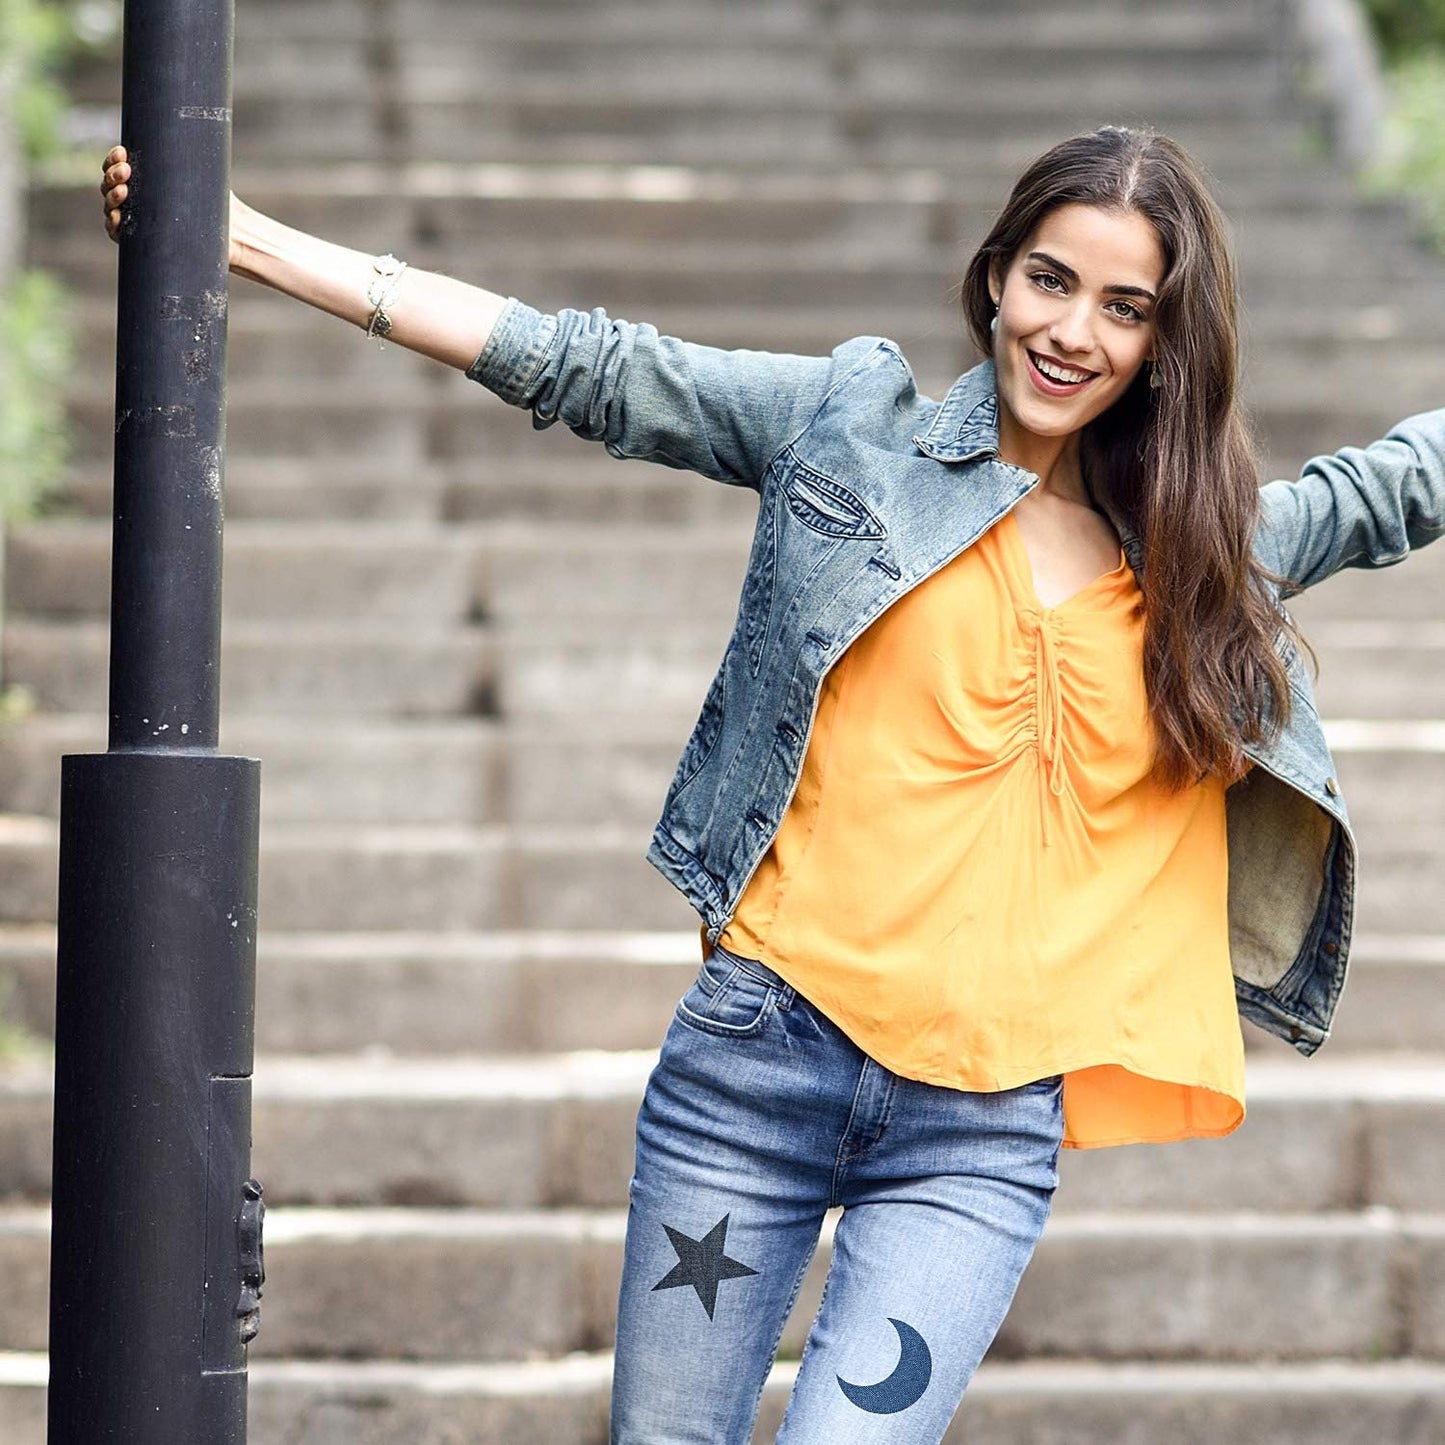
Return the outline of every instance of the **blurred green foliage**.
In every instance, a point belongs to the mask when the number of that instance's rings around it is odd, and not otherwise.
[[[0,85],[11,121],[28,159],[42,159],[59,149],[66,106],[65,94],[57,79],[57,71],[76,43],[75,15],[71,7],[41,0],[0,0]]]
[[[0,355],[4,356],[5,389],[0,398],[0,518],[14,522],[34,515],[60,477],[68,450],[62,387],[73,353],[64,290],[54,278],[42,272],[29,271],[20,273],[6,289],[0,312]]]
[[[1389,103],[1377,156],[1365,177],[1374,190],[1406,194],[1415,202],[1429,243],[1445,251],[1445,0],[1363,0],[1385,57]]]
[[[1362,7],[1369,18],[1386,57],[1392,61],[1402,61],[1426,49],[1445,49],[1445,0],[1362,0]]]
[[[72,350],[63,289],[53,278],[38,272],[11,269],[0,275],[0,500],[0,522],[18,521],[34,514],[59,481],[66,455],[66,432],[61,388]],[[94,20],[85,4],[62,4],[47,0],[0,0],[0,144],[10,148],[12,159],[35,164],[63,151],[67,99],[58,75]],[[24,168],[15,164],[4,167],[7,185],[24,187]],[[24,207],[23,194],[0,197],[13,216]],[[7,267],[14,268],[18,257],[4,257]]]

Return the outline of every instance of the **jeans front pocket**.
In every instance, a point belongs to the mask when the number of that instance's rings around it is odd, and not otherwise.
[[[784,988],[760,976],[760,965],[749,967],[721,949],[715,947],[704,961],[693,984],[678,1002],[674,1016],[683,1024],[718,1036],[747,1037],[761,1033],[767,1026]]]

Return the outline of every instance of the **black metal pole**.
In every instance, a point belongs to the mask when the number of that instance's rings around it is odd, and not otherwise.
[[[49,1397],[49,1445],[242,1445],[246,1431],[246,1342],[255,1329],[261,1273],[260,1194],[249,1175],[259,784],[257,761],[217,754],[230,120],[231,0],[127,0],[122,135],[135,167],[120,253],[109,733],[107,753],[62,760]]]

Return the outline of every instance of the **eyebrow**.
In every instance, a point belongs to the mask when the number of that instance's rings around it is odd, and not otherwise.
[[[1056,270],[1066,279],[1074,283],[1079,282],[1079,276],[1071,267],[1054,257],[1040,251],[1034,251],[1025,259],[1041,261]],[[1158,300],[1154,293],[1143,287],[1124,284],[1114,284],[1103,288],[1107,294],[1141,297],[1153,302]]]

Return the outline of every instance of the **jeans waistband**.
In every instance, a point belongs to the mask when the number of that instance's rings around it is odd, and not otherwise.
[[[737,954],[719,944],[713,944],[713,952],[764,982],[782,990],[794,991],[788,981],[759,960]]]

